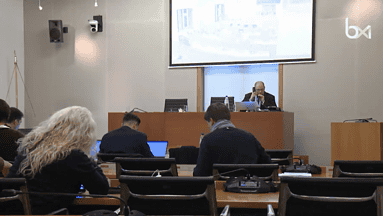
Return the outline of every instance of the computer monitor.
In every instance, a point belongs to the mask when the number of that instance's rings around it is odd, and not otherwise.
[[[184,111],[187,111],[187,105],[188,105],[187,100],[189,99],[165,99],[165,103],[164,112],[178,112],[179,109],[183,109]],[[186,107],[186,110],[184,110],[185,109]]]
[[[147,141],[148,144],[152,153],[155,157],[165,157],[168,143],[167,141]]]
[[[214,104],[215,103],[224,103],[225,97],[211,97],[211,100],[210,105]],[[229,98],[228,96],[229,102],[229,109],[232,113],[233,112],[235,111],[234,104],[234,97],[230,96]]]

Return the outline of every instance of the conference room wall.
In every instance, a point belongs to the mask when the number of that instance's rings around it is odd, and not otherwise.
[[[382,122],[383,93],[383,75],[382,71],[383,41],[380,37],[383,33],[383,19],[382,14],[383,2],[379,0],[360,1],[344,0],[317,0],[316,20],[316,63],[283,65],[284,77],[283,83],[284,89],[284,109],[295,113],[295,154],[309,155],[310,163],[321,165],[331,165],[331,122],[341,122],[346,119],[365,118],[370,117]],[[345,33],[345,17],[349,17],[349,26],[358,25],[362,30],[371,24],[372,34],[371,41],[362,35],[359,39],[349,39]],[[354,32],[350,30],[349,34],[354,36]]]
[[[0,36],[0,77],[0,99],[4,100],[12,107],[16,107],[16,91],[14,69],[14,51],[16,51],[18,67],[19,67],[22,78],[24,79],[24,34],[23,11],[23,0],[12,1],[2,1],[0,9],[0,27],[1,31]],[[24,86],[19,73],[17,78],[18,100],[18,108],[24,113]],[[24,127],[24,123],[22,123],[21,128]],[[7,94],[9,88],[9,93]]]
[[[153,0],[149,1],[133,0],[116,0],[110,1],[98,0],[98,7],[94,7],[94,0],[58,0],[42,1],[43,11],[38,11],[38,0],[24,1],[25,48],[27,84],[36,114],[34,118],[30,105],[26,106],[27,124],[31,127],[35,126],[57,110],[67,106],[76,105],[85,106],[91,110],[98,125],[97,137],[101,138],[107,131],[107,112],[130,110],[137,107],[147,111],[163,112],[165,98],[188,98],[189,111],[196,112],[196,97],[197,69],[168,69],[169,58],[168,54],[169,32],[168,16],[169,4],[167,0]],[[69,33],[64,35],[64,43],[59,47],[53,43],[49,43],[48,26],[48,20],[61,19],[64,26],[69,27]],[[88,22],[95,15],[102,15],[104,27],[103,32],[92,34]]]

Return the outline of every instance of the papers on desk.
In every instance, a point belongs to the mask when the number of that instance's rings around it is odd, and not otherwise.
[[[278,176],[281,177],[285,176],[294,177],[312,177],[312,174],[311,173],[307,173],[291,172],[285,172],[283,173],[279,173]]]

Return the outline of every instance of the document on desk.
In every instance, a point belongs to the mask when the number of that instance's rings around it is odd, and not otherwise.
[[[312,174],[311,173],[307,173],[291,172],[285,172],[283,173],[279,173],[278,176],[280,177],[284,176],[295,177],[312,177]]]

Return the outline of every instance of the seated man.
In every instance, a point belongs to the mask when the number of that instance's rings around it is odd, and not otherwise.
[[[15,130],[19,130],[18,129],[22,121],[23,113],[18,109],[14,107],[11,107],[10,110],[10,115],[9,117],[6,125]]]
[[[220,103],[216,103],[209,106],[204,116],[210,129],[210,133],[204,136],[201,143],[197,163],[192,176],[212,176],[212,168],[214,163],[229,164],[260,164],[271,163],[271,158],[266,154],[264,149],[256,138],[250,133],[241,129],[237,129],[230,121],[230,112],[224,104]]]
[[[18,146],[17,141],[20,137],[21,138],[25,136],[20,132],[16,130],[14,130],[7,126],[6,123],[7,122],[10,115],[10,108],[9,106],[4,100],[0,99],[0,157],[7,161],[14,161],[16,156],[17,156],[17,149],[19,145]]]
[[[131,113],[125,113],[122,126],[118,129],[109,132],[103,136],[100,146],[100,153],[119,153],[136,154],[140,154],[146,157],[154,157],[147,143],[147,135],[144,133],[137,130],[141,121],[139,117]]]
[[[263,82],[262,81],[258,81],[254,84],[253,91],[251,92],[246,94],[242,102],[249,101],[255,101],[259,106],[262,109],[266,108],[268,106],[276,106],[275,99],[275,97],[271,94],[267,92],[265,92],[265,86]]]

